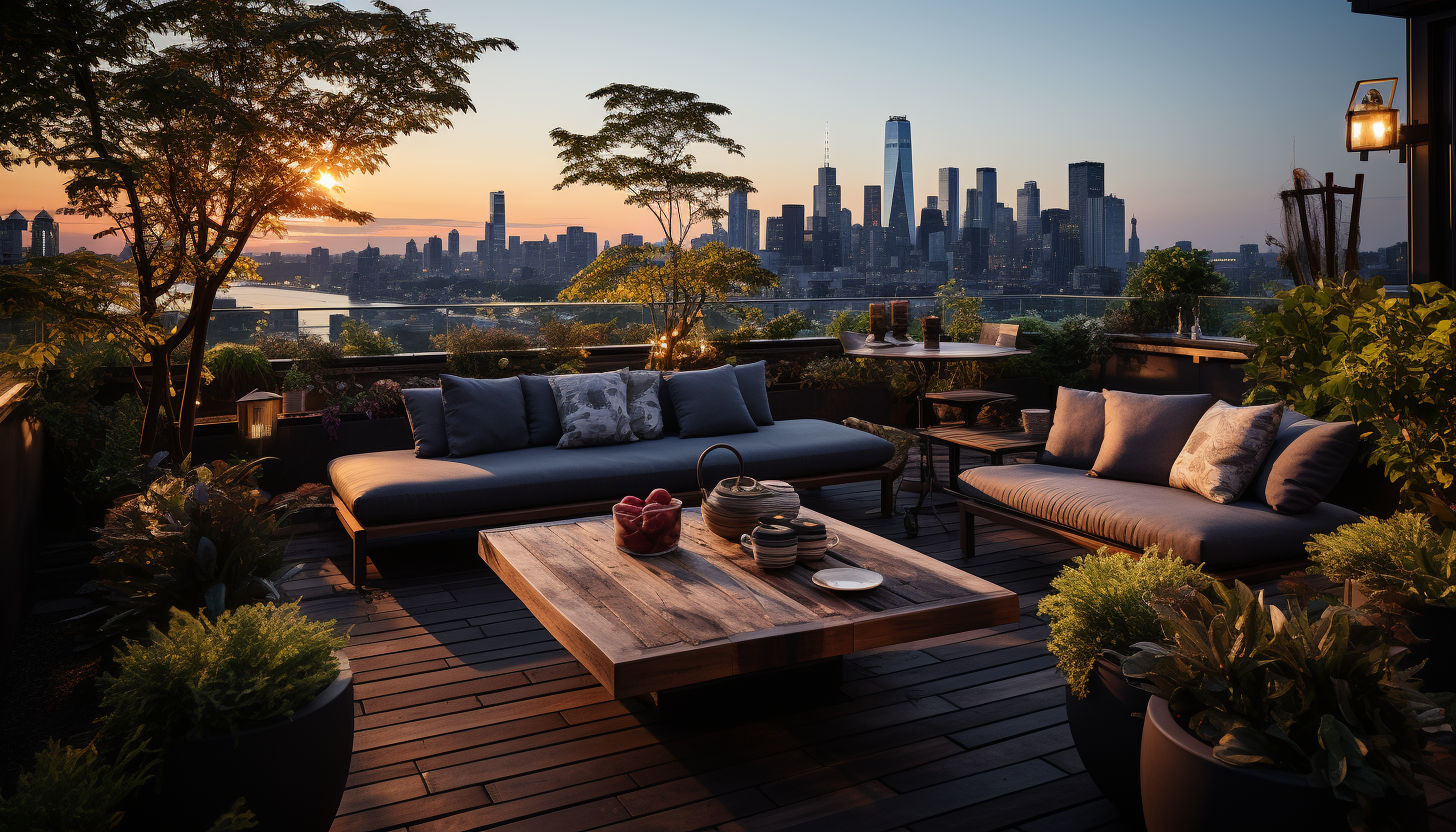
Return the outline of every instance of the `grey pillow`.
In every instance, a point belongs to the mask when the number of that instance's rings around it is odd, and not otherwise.
[[[561,437],[561,425],[549,376],[537,375],[524,375],[520,377],[526,406],[530,446],[555,446]]]
[[[550,377],[561,427],[561,436],[557,444],[557,448],[574,448],[636,441],[628,409],[627,383],[619,372],[598,373],[554,376]]]
[[[1079,469],[1090,469],[1096,460],[1103,440],[1105,399],[1102,393],[1059,387],[1054,418],[1041,459],[1041,463]]]
[[[443,395],[440,388],[415,388],[401,390],[413,437],[416,458],[432,458],[446,456],[449,452]]]
[[[662,437],[664,430],[663,409],[660,401],[659,390],[662,385],[662,375],[656,371],[623,369],[619,372],[627,385],[627,405],[633,433],[639,439],[656,439]]]
[[[1213,400],[1210,394],[1178,395],[1150,395],[1104,390],[1105,414],[1103,442],[1088,475],[1167,486],[1174,462],[1186,443],[1198,422]]]
[[[673,373],[660,373],[661,381],[659,388],[659,400],[664,420],[664,432],[668,434],[676,434],[680,428],[678,423],[668,382]]]
[[[1261,500],[1278,513],[1295,514],[1308,512],[1322,502],[1339,481],[1358,451],[1360,430],[1351,422],[1325,422],[1313,419],[1292,419],[1299,414],[1289,413],[1290,419],[1279,432],[1267,461],[1253,487],[1250,496]]]
[[[527,447],[530,443],[524,394],[519,378],[487,379],[463,378],[442,373],[441,378],[446,433],[451,457],[462,457]]]
[[[734,370],[740,392],[755,424],[761,426],[773,425],[774,422],[767,393],[766,374],[766,361],[761,360],[744,365],[735,365]]]
[[[757,427],[740,391],[735,370],[732,366],[724,365],[710,370],[678,372],[666,378],[682,438],[716,436],[757,431]]]
[[[1275,440],[1283,411],[1283,403],[1240,408],[1219,400],[1203,414],[1171,469],[1168,485],[1197,493],[1216,503],[1225,504],[1238,500],[1257,476]]]

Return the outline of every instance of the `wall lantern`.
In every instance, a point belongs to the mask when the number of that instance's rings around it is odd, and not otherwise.
[[[260,443],[273,437],[282,408],[282,397],[274,393],[255,390],[237,400],[237,419],[239,438],[243,443]]]
[[[1428,136],[1428,124],[1400,125],[1399,110],[1393,107],[1397,78],[1361,80],[1355,85],[1346,115],[1346,139],[1347,151],[1360,153],[1361,161],[1367,161],[1369,151],[1400,150],[1400,162],[1405,163],[1405,147],[1425,142]]]

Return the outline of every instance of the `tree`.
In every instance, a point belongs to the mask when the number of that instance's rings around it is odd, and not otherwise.
[[[707,303],[724,301],[731,293],[775,285],[778,278],[760,267],[755,254],[714,244],[692,252],[683,247],[694,224],[721,219],[726,213],[721,201],[731,191],[757,192],[748,178],[698,169],[694,146],[706,144],[743,157],[743,146],[723,135],[714,118],[732,114],[726,106],[702,101],[695,93],[614,83],[589,94],[587,99],[602,100],[606,113],[601,130],[586,136],[558,128],[549,133],[564,165],[556,191],[577,184],[604,185],[625,193],[624,203],[649,210],[664,233],[664,246],[614,247],[573,278],[571,285],[559,295],[561,300],[651,303],[655,336],[653,365],[669,370],[676,365],[676,346],[692,333]]]
[[[450,124],[450,114],[472,110],[465,66],[487,50],[516,49],[508,39],[474,39],[452,27],[377,1],[373,11],[354,11],[335,4],[311,5],[301,0],[240,0],[224,4],[195,0],[58,0],[52,3],[25,3],[9,14],[4,32],[8,94],[0,104],[0,166],[52,165],[67,176],[68,212],[109,221],[99,236],[121,235],[133,252],[136,327],[151,370],[142,447],[190,451],[210,315],[216,296],[236,274],[244,247],[254,235],[286,234],[286,218],[321,218],[365,224],[372,215],[345,207],[335,178],[377,171],[400,134],[431,133]],[[190,343],[181,391],[171,384],[171,355],[185,343]],[[181,302],[182,317],[163,331],[162,318],[171,302]],[[33,308],[65,316],[65,306]]]
[[[1206,250],[1185,251],[1177,248],[1151,250],[1145,253],[1143,263],[1129,275],[1123,295],[1132,299],[1123,313],[1110,315],[1114,330],[1145,332],[1172,327],[1182,311],[1185,326],[1191,325],[1198,306],[1198,297],[1226,295],[1231,291],[1228,281],[1216,271],[1209,260],[1210,252]]]

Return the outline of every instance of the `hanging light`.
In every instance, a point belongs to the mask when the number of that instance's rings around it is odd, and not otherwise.
[[[1400,150],[1400,161],[1405,162],[1405,146],[1424,143],[1428,140],[1429,126],[1416,123],[1405,125],[1400,124],[1399,110],[1393,107],[1397,78],[1361,80],[1354,87],[1346,115],[1346,151],[1361,153],[1361,161],[1366,161],[1370,151]]]

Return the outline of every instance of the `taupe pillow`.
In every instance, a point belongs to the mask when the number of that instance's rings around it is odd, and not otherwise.
[[[1260,472],[1262,464],[1274,443],[1283,411],[1283,403],[1240,408],[1219,400],[1203,414],[1172,467],[1167,485],[1195,492],[1217,503],[1226,504],[1238,500]]]
[[[1307,512],[1322,502],[1338,482],[1358,450],[1359,429],[1351,422],[1325,422],[1308,418],[1296,420],[1291,418],[1279,432],[1265,465],[1251,490],[1250,497],[1262,500],[1278,513],[1297,514]]]
[[[1103,440],[1105,413],[1105,400],[1102,393],[1060,387],[1058,391],[1053,421],[1041,459],[1041,463],[1071,468],[1090,469],[1096,460]]]
[[[1199,420],[1214,400],[1210,394],[1178,395],[1150,395],[1104,390],[1105,416],[1103,440],[1096,459],[1088,474],[1093,476],[1167,486],[1172,466]]]

